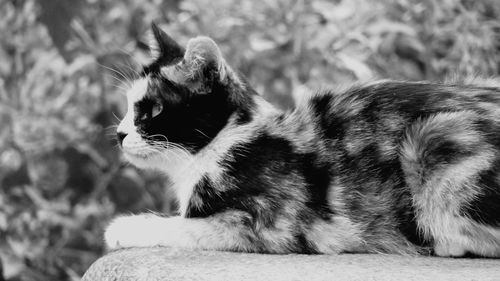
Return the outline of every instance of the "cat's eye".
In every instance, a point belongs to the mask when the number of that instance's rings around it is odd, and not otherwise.
[[[153,105],[151,113],[151,117],[153,118],[157,116],[162,112],[163,108],[163,106],[159,103],[157,103]]]

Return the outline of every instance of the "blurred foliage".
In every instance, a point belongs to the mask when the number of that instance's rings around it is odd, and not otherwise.
[[[124,164],[114,141],[114,129],[124,112],[125,98],[122,94],[139,69],[148,59],[146,34],[151,21],[160,22],[173,37],[185,44],[189,38],[201,34],[211,36],[217,41],[230,64],[245,74],[260,93],[281,108],[292,108],[294,99],[304,87],[315,88],[373,78],[387,78],[411,80],[440,80],[451,75],[499,75],[500,65],[500,0],[441,0],[395,0],[379,1],[361,0],[311,1],[299,0],[241,1],[219,0],[124,1],[70,0],[5,0],[0,3],[0,165],[0,280],[78,280],[88,266],[103,253],[102,233],[107,221],[120,212],[160,211],[171,213],[175,205],[165,188],[166,184],[158,175],[137,170]]]

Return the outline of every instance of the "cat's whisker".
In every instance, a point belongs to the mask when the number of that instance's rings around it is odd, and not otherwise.
[[[128,77],[118,70],[111,67],[109,67],[100,63],[96,63],[100,66],[117,74],[123,78],[123,79],[128,80]]]
[[[121,122],[121,120],[113,111],[111,112],[113,116],[117,119],[118,122]],[[119,125],[118,123],[117,128]]]
[[[178,147],[171,145],[154,145],[155,148],[160,150],[163,151],[167,150],[169,154],[170,153],[181,153],[185,155],[189,155],[189,153],[184,149],[180,147]]]
[[[122,75],[129,85],[133,85],[133,81],[140,77],[141,76],[137,76],[136,78],[135,74],[137,73],[135,70],[128,66],[123,64],[113,64],[113,65]],[[122,68],[125,67],[131,70],[132,72],[123,70],[125,69]]]
[[[104,128],[104,130],[109,130],[118,128],[119,124],[112,124],[114,125],[110,125]],[[112,114],[114,115],[113,112]]]
[[[156,143],[158,144],[154,144],[155,146],[160,147],[164,149],[176,149],[183,152],[184,154],[188,155],[190,154],[188,150],[180,145],[174,143],[170,143],[160,144]]]
[[[105,84],[123,91],[123,92],[127,92],[132,86],[131,82],[127,83],[127,81],[123,81],[123,80],[111,74],[108,74],[108,77],[110,77],[116,81],[118,83],[115,83],[109,82]]]
[[[155,134],[153,135],[148,136],[148,140],[149,139],[153,141],[156,141],[153,139],[159,137],[164,139],[166,139],[164,140],[168,142],[168,138],[164,135],[160,134]]]
[[[127,86],[132,87],[132,81],[124,74],[118,70],[112,68],[99,63],[97,64],[104,68],[109,70],[117,74],[125,80]],[[109,75],[120,82],[124,82],[122,80],[112,75]]]
[[[118,50],[129,57],[131,59],[128,61],[126,61],[130,64],[131,61],[132,61],[137,65],[139,66],[142,65],[131,53],[132,52],[128,51],[121,47],[118,47]],[[139,77],[141,76],[140,73],[136,72],[139,76]]]
[[[202,135],[208,139],[212,139],[211,138],[200,130],[198,129],[194,129],[194,130]]]
[[[170,142],[166,136],[160,134],[156,134],[154,135],[148,136],[148,138],[147,138],[153,146],[160,147],[166,149],[176,148],[184,152],[188,155],[189,155],[189,153],[186,148],[178,144]],[[154,139],[159,137],[162,138],[166,141],[158,141]]]
[[[126,92],[130,89],[114,84],[109,84],[112,86],[123,91],[124,92]]]
[[[168,153],[168,156],[177,158],[177,160],[189,159],[190,155],[189,151],[180,145],[175,143],[168,142],[168,139],[166,142],[150,141],[149,144],[154,148],[163,153],[163,152]],[[164,135],[160,135],[166,139],[167,139]],[[152,137],[154,136],[149,136]]]
[[[134,75],[133,79],[136,79],[140,77],[141,76],[139,72],[133,68],[130,64],[119,64],[124,67],[125,67],[131,71],[132,72],[130,73]]]

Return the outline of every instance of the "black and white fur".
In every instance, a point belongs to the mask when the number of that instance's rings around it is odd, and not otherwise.
[[[109,226],[104,236],[109,249],[128,247],[168,246],[188,248],[269,253],[328,253],[355,252],[417,254],[434,253],[441,256],[461,256],[467,253],[491,257],[500,257],[500,90],[499,85],[386,81],[356,86],[340,91],[328,90],[310,94],[293,111],[282,112],[261,98],[241,75],[231,69],[224,60],[218,47],[209,37],[199,37],[189,40],[186,50],[154,25],[155,42],[152,47],[155,61],[144,69],[144,74],[128,92],[128,111],[117,129],[125,157],[138,168],[159,170],[171,179],[180,207],[179,216],[169,217],[147,214],[118,217]]]

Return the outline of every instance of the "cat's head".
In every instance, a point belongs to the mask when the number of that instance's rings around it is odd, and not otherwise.
[[[254,92],[241,75],[233,71],[226,63],[219,48],[213,40],[207,37],[197,37],[190,40],[186,48],[182,47],[153,23],[152,28],[153,39],[150,47],[154,62],[144,67],[142,77],[135,81],[127,94],[128,110],[117,130],[117,136],[126,158],[134,164],[141,167],[153,167],[159,163],[175,161],[178,157],[189,157],[207,146],[229,122],[245,123],[250,121]]]

